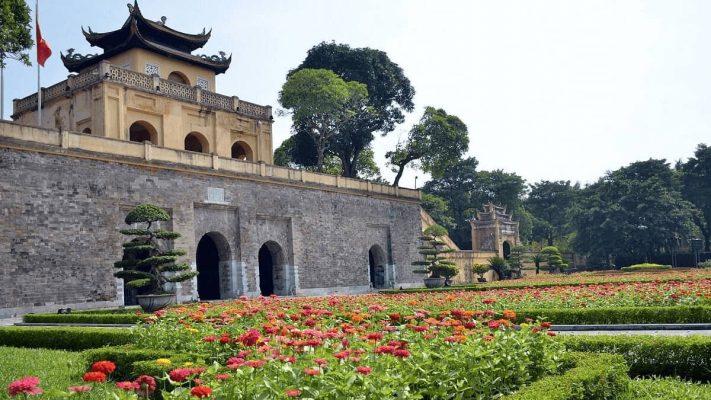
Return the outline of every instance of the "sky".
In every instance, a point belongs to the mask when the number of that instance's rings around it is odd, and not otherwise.
[[[462,119],[468,127],[470,142],[468,155],[476,157],[482,170],[501,169],[519,174],[530,183],[546,180],[565,180],[591,184],[606,172],[643,159],[664,158],[672,162],[689,158],[699,143],[711,144],[711,6],[711,1],[699,0],[550,1],[394,0],[236,0],[141,0],[139,4],[145,17],[156,20],[165,15],[169,27],[193,34],[212,27],[212,39],[195,53],[215,54],[221,50],[233,55],[231,69],[217,78],[216,92],[278,108],[277,96],[288,71],[302,63],[308,49],[325,40],[382,50],[402,68],[416,90],[415,108],[403,124],[383,138],[379,134],[372,147],[386,179],[394,178],[385,162],[384,152],[391,151],[421,117],[426,106],[440,107]],[[41,0],[39,13],[42,30],[54,53],[42,70],[42,85],[46,87],[66,78],[68,74],[58,53],[74,47],[79,54],[101,52],[84,41],[81,26],[101,32],[118,29],[128,16],[127,0]],[[5,73],[4,118],[10,118],[13,98],[22,98],[37,90],[36,69],[10,61]],[[290,135],[290,117],[274,117],[274,148]],[[428,175],[411,169],[406,172],[400,185],[421,187]],[[34,11],[34,0],[27,1]]]

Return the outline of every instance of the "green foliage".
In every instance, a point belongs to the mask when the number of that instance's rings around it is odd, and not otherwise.
[[[294,130],[305,132],[314,142],[317,158],[316,166],[319,173],[323,171],[325,153],[332,138],[339,134],[339,127],[355,117],[360,112],[368,112],[367,107],[368,92],[367,86],[359,82],[353,81],[346,82],[333,72],[325,69],[303,69],[295,72],[289,76],[279,95],[279,101],[282,106],[291,110]]]
[[[128,329],[101,328],[31,327],[1,327],[0,332],[0,346],[25,347],[69,350],[76,351],[110,345],[119,345],[129,343],[132,338],[132,332]]]
[[[627,366],[623,358],[619,355],[605,354],[570,353],[566,355],[565,361],[572,367],[561,375],[546,376],[514,394],[502,397],[507,400],[600,400],[615,399],[627,393],[629,388],[629,379],[627,375]]]
[[[141,204],[130,211],[125,218],[125,223],[129,225],[140,223],[149,223],[160,221],[169,221],[171,218],[167,212],[158,206],[151,204]]]
[[[141,348],[130,345],[97,348],[86,350],[82,352],[85,364],[85,369],[88,370],[89,366],[96,361],[107,360],[114,362],[117,368],[114,374],[114,380],[125,380],[134,378],[142,374],[147,366],[140,366],[137,371],[134,363],[141,362],[146,362],[156,365],[155,360],[162,358],[169,359],[172,361],[170,368],[175,368],[190,358],[189,355],[174,352],[166,350]]]
[[[123,229],[122,234],[136,237],[129,242],[123,244],[124,250],[123,260],[114,263],[114,268],[122,269],[113,275],[124,280],[127,287],[141,289],[141,294],[154,294],[161,293],[166,282],[179,282],[187,280],[197,275],[197,272],[189,272],[190,266],[186,264],[176,262],[178,258],[187,254],[183,249],[168,249],[160,245],[159,240],[171,240],[181,237],[178,233],[172,231],[160,229],[150,229],[153,223],[159,221],[170,221],[170,215],[164,210],[157,206],[150,204],[142,204],[130,211],[125,220],[128,224],[145,223],[145,228]],[[163,274],[176,271],[175,275],[168,277]]]
[[[550,273],[553,273],[557,271],[561,272],[569,266],[562,257],[557,247],[553,246],[547,246],[540,250],[540,254],[544,256],[548,268]]]
[[[135,324],[142,319],[134,313],[98,313],[94,314],[86,313],[73,313],[68,314],[45,313],[33,314],[27,314],[23,316],[23,322],[30,323],[73,323],[96,324]]]
[[[649,324],[672,323],[711,323],[711,306],[670,306],[664,307],[645,306],[641,307],[616,307],[594,308],[547,308],[515,310],[521,322],[527,317],[532,318],[540,317],[545,320],[552,321],[557,324],[630,324],[645,323]]]
[[[488,266],[495,271],[496,271],[500,278],[503,279],[510,273],[511,269],[507,261],[503,257],[496,255],[498,256],[493,256],[488,259]]]
[[[28,51],[33,45],[30,9],[24,0],[3,0],[0,4],[0,67],[5,67],[5,59],[12,59],[17,60],[29,66],[31,64]]]
[[[643,263],[641,264],[637,264],[621,268],[621,270],[626,272],[643,271],[649,271],[670,269],[673,267],[670,265],[665,265],[650,263]]]
[[[427,193],[422,192],[422,201],[421,206],[432,218],[436,222],[444,227],[449,231],[454,227],[454,221],[450,215],[449,207],[447,203],[443,198]]]
[[[694,222],[704,235],[704,247],[705,251],[711,251],[711,147],[704,144],[699,144],[695,152],[694,157],[690,158],[682,167],[683,174],[682,179],[683,184],[682,191],[684,198],[694,204],[701,212],[701,213],[694,216]]]
[[[535,219],[533,221],[533,239],[546,242],[549,247],[553,245],[555,240],[564,236],[570,233],[568,213],[572,208],[576,199],[577,194],[580,190],[579,184],[571,185],[569,181],[548,181],[544,180],[530,185],[530,191],[525,201],[525,206]]]
[[[393,186],[397,186],[406,166],[413,162],[419,161],[419,168],[435,177],[439,177],[444,173],[444,168],[458,161],[468,149],[469,139],[466,125],[456,116],[447,114],[443,109],[437,109],[433,107],[426,107],[424,114],[419,123],[413,126],[405,142],[398,144],[395,150],[386,153],[387,162],[395,167],[396,176],[394,180]]]
[[[367,86],[368,94],[366,107],[358,110],[354,117],[339,126],[340,134],[332,138],[329,144],[329,152],[341,160],[342,174],[347,177],[366,177],[363,174],[361,153],[370,147],[377,131],[385,134],[394,130],[395,126],[404,121],[404,111],[413,111],[414,107],[412,100],[415,92],[404,72],[397,64],[391,61],[385,52],[369,48],[352,48],[348,45],[322,42],[309,50],[306,59],[294,70],[289,72],[290,76],[302,69],[325,69],[335,72],[342,80],[361,82]],[[299,136],[303,127],[296,126],[298,133],[294,137]]]
[[[507,261],[509,265],[512,272],[516,272],[519,276],[521,274],[521,270],[523,267],[524,258],[524,254],[527,250],[526,246],[520,245],[516,245],[511,248],[509,258]]]
[[[679,179],[666,161],[651,159],[647,161],[636,162],[615,171],[609,172],[594,184],[587,187],[581,191],[578,203],[571,212],[573,226],[577,231],[573,245],[576,251],[604,260],[617,256],[627,256],[639,259],[644,259],[661,252],[668,252],[675,244],[675,238],[689,237],[695,226],[695,221],[699,214],[695,207],[681,197]]]
[[[709,380],[711,368],[711,337],[703,336],[686,336],[620,335],[609,336],[599,335],[572,335],[570,336],[560,336],[560,340],[569,350],[586,352],[603,353],[613,353],[622,355],[630,367],[630,373],[634,376],[671,376],[700,381]]]
[[[480,277],[478,278],[483,278],[483,274],[487,272],[490,268],[490,266],[486,264],[476,263],[472,265],[472,271]]]
[[[425,273],[434,278],[443,277],[448,280],[459,272],[456,263],[448,259],[443,255],[453,251],[442,241],[437,239],[447,235],[447,230],[440,225],[434,224],[426,229],[420,238],[422,245],[418,247],[418,253],[423,256],[423,261],[417,261],[412,263],[413,266],[422,267],[413,271],[417,273]]]
[[[7,398],[7,385],[11,382],[26,376],[35,376],[39,378],[41,387],[45,392],[53,388],[65,390],[79,379],[84,371],[84,364],[80,353],[57,350],[0,347],[0,398]],[[35,397],[17,397],[22,399]]]
[[[630,392],[629,397],[625,400],[657,400],[661,399],[668,400],[706,400],[711,399],[711,384],[699,384],[681,380],[677,378],[660,378],[656,379],[636,379],[631,381],[630,386]]]

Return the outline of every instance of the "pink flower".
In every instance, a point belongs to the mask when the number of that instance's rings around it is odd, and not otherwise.
[[[155,391],[156,387],[156,383],[155,379],[151,376],[145,375],[141,375],[133,382],[137,385],[136,392],[141,396],[146,397]]]
[[[186,380],[188,376],[192,374],[194,372],[189,368],[179,368],[173,370],[169,372],[169,377],[172,381],[177,382],[182,382]]]
[[[68,388],[69,391],[73,393],[82,393],[91,391],[92,387],[88,385],[80,385],[78,386],[73,386]]]
[[[117,382],[116,385],[117,388],[128,391],[133,391],[139,388],[140,386],[138,383],[129,381],[124,381],[120,382]]]
[[[220,380],[226,380],[230,378],[230,375],[228,374],[217,374],[216,376],[215,374],[215,379]]]
[[[366,375],[370,374],[372,372],[372,368],[365,366],[360,366],[356,367],[356,372],[357,372],[361,374]]]
[[[288,396],[286,397],[297,397],[301,395],[301,391],[298,389],[289,389],[284,393]]]
[[[317,369],[307,368],[303,370],[304,373],[308,375],[318,375],[320,374],[320,370]]]
[[[406,358],[410,356],[410,352],[408,350],[402,349],[396,349],[393,353],[393,354],[395,357]]]
[[[40,383],[38,378],[33,376],[27,376],[15,381],[14,381],[8,385],[8,392],[11,397],[16,396],[20,394],[33,395],[37,395],[42,394],[43,391],[37,387]]]

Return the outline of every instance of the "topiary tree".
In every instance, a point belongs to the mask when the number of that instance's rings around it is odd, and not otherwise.
[[[448,280],[457,275],[459,271],[456,264],[442,255],[456,251],[447,246],[440,238],[448,234],[446,229],[440,225],[436,224],[429,227],[425,230],[420,238],[422,245],[418,247],[418,251],[423,257],[423,261],[416,261],[411,264],[415,266],[420,267],[412,272],[418,273],[429,274],[429,278],[440,278],[442,277],[446,279],[445,284],[449,284]]]
[[[521,245],[516,245],[511,248],[511,251],[509,256],[508,263],[512,272],[516,273],[520,277],[521,275],[521,271],[523,267],[523,257],[526,250],[527,250],[525,246]]]
[[[186,255],[186,251],[179,249],[168,250],[166,245],[160,245],[164,241],[169,241],[179,238],[180,234],[169,230],[153,229],[153,224],[159,221],[168,221],[172,218],[166,211],[159,207],[151,204],[142,204],[130,211],[125,218],[125,223],[129,225],[138,224],[146,224],[146,227],[123,229],[121,233],[134,239],[123,244],[124,252],[124,260],[116,262],[113,266],[122,269],[113,275],[124,280],[127,287],[142,289],[143,294],[158,294],[165,293],[164,286],[166,282],[181,282],[195,277],[198,273],[190,270],[190,266],[185,263],[176,263],[178,257]],[[165,276],[170,272],[174,274],[170,276]]]
[[[510,267],[507,261],[502,257],[497,255],[489,258],[488,261],[490,268],[495,270],[501,279],[505,279],[508,275],[510,271]]]
[[[568,265],[562,257],[557,247],[553,246],[546,246],[541,250],[540,254],[544,257],[548,267],[549,273],[553,273],[558,269],[561,273]]]
[[[477,274],[479,279],[479,281],[485,281],[484,277],[483,276],[490,268],[488,264],[475,263],[472,267],[472,269],[473,273]]]
[[[535,271],[536,275],[538,275],[540,271],[540,265],[541,263],[546,261],[546,258],[540,253],[538,253],[531,256],[530,259],[534,264],[535,266]]]

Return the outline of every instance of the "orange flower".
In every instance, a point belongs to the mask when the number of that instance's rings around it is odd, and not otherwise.
[[[507,309],[503,311],[503,318],[508,320],[512,320],[516,319],[516,314],[513,310],[509,310]]]

